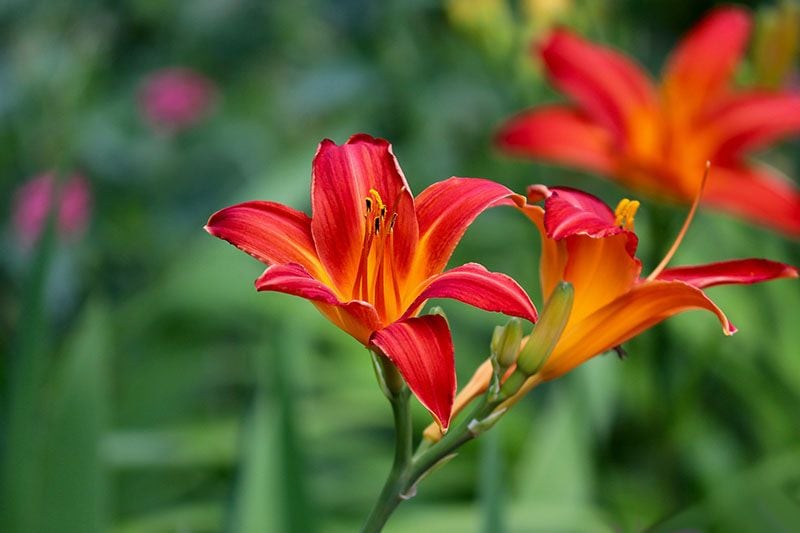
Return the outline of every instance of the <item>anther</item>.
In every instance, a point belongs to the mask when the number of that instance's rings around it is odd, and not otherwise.
[[[386,206],[384,205],[383,204],[380,208],[380,218],[382,219],[385,217],[387,210]]]
[[[635,200],[624,199],[620,201],[615,210],[615,225],[619,226],[630,231],[634,229],[634,217],[640,205],[640,202]]]
[[[398,213],[393,213],[390,220],[388,228],[388,230],[390,233],[392,232],[398,217]]]
[[[365,197],[365,204],[366,208],[365,212],[365,216],[367,216],[371,213],[372,207],[372,202],[371,198],[367,197],[366,199]]]
[[[377,217],[374,220],[374,232],[377,236],[380,232],[381,222],[381,218]]]

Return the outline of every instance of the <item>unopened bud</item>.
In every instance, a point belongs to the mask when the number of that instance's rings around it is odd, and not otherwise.
[[[442,307],[438,306],[432,306],[429,311],[428,314],[433,315],[438,315],[445,319],[447,322],[447,317]]]
[[[546,304],[538,322],[535,326],[526,344],[520,353],[517,362],[517,369],[525,375],[530,376],[538,372],[547,360],[558,342],[568,321],[572,308],[574,297],[574,288],[570,283],[562,281],[556,286]]]
[[[523,334],[521,321],[517,318],[511,318],[505,326],[499,326],[495,327],[491,345],[491,353],[499,368],[504,369],[508,368],[514,364],[520,351],[520,347]]]

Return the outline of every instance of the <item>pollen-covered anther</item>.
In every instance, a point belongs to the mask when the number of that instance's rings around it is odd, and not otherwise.
[[[634,223],[635,215],[640,205],[640,202],[636,200],[622,199],[618,204],[615,210],[615,225],[619,226],[630,231],[634,230]]]

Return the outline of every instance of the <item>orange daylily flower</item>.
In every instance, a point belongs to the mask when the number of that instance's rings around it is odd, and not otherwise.
[[[598,173],[645,194],[690,204],[700,183],[697,170],[710,160],[715,170],[704,196],[703,203],[795,237],[800,237],[800,188],[773,169],[748,159],[754,151],[800,131],[800,93],[794,91],[734,90],[730,79],[744,52],[751,29],[751,15],[744,9],[733,7],[715,9],[686,36],[667,62],[660,89],[638,65],[617,51],[591,43],[563,29],[555,31],[533,51],[541,57],[550,81],[573,100],[574,104],[541,106],[524,112],[503,124],[495,142],[507,153],[564,164]]]
[[[731,335],[737,330],[701,289],[719,284],[748,284],[781,278],[798,278],[798,271],[794,267],[763,259],[747,259],[665,269],[697,207],[696,201],[678,239],[664,259],[649,276],[641,277],[642,263],[635,255],[639,239],[634,231],[634,217],[640,202],[623,200],[614,211],[594,196],[574,189],[539,186],[529,187],[528,200],[532,205],[544,200],[544,206],[526,205],[521,209],[540,231],[542,244],[539,278],[546,301],[560,281],[572,283],[574,290],[572,309],[562,334],[546,362],[505,405],[511,404],[539,383],[557,378],[593,357],[618,346],[669,317],[693,309],[709,310],[719,319],[724,334]],[[491,362],[487,360],[457,396],[454,405],[455,414],[487,389],[493,373]],[[435,440],[440,434],[436,428],[428,428],[426,436]]]
[[[270,266],[255,283],[258,291],[277,291],[309,299],[329,320],[363,344],[384,354],[397,368],[412,391],[443,428],[447,427],[456,386],[453,346],[446,320],[438,315],[416,316],[429,298],[452,298],[480,308],[536,321],[536,310],[524,290],[512,279],[473,262],[444,271],[451,254],[470,223],[488,207],[525,203],[523,198],[498,183],[476,178],[453,178],[433,184],[415,199],[387,141],[360,134],[340,146],[327,139],[320,144],[312,164],[311,203],[313,217],[275,202],[253,201],[228,207],[212,215],[205,229]]]

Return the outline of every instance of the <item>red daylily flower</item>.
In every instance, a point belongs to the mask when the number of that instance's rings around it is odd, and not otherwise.
[[[733,89],[730,85],[732,74],[743,54],[751,28],[751,16],[741,8],[727,7],[714,10],[690,32],[667,61],[660,90],[642,69],[621,53],[589,42],[563,29],[553,32],[534,52],[540,54],[551,82],[573,100],[575,105],[549,105],[530,109],[504,123],[495,142],[507,153],[573,166],[601,174],[641,192],[686,203],[694,199],[706,160],[714,167],[703,200],[708,205],[796,237],[800,237],[800,189],[772,168],[748,160],[752,152],[800,130],[800,92]]]
[[[205,229],[271,266],[255,281],[258,291],[278,291],[309,299],[325,316],[364,345],[379,350],[396,366],[414,393],[442,427],[447,428],[456,385],[452,340],[446,320],[439,315],[416,316],[428,298],[452,298],[483,309],[536,321],[536,311],[528,296],[513,279],[472,262],[444,272],[451,254],[469,224],[486,208],[503,204],[524,204],[524,199],[503,186],[485,179],[453,178],[429,186],[415,200],[387,141],[360,134],[340,146],[327,139],[320,144],[312,165],[311,205],[313,217],[275,202],[254,201],[228,207],[212,215]]]
[[[541,382],[557,378],[593,357],[618,346],[669,317],[693,309],[705,309],[715,314],[722,326],[723,333],[730,336],[737,330],[701,289],[722,284],[748,284],[781,278],[798,278],[798,271],[794,267],[763,259],[743,259],[696,266],[665,268],[691,219],[690,215],[678,240],[658,267],[647,277],[641,277],[642,264],[635,254],[639,240],[633,230],[634,217],[639,202],[623,200],[614,212],[596,197],[581,191],[565,188],[551,188],[540,185],[529,187],[528,199],[533,204],[544,200],[544,206],[526,205],[522,209],[540,231],[542,243],[540,278],[544,300],[548,299],[559,282],[569,281],[574,289],[573,305],[564,330],[548,359],[539,371],[528,379],[519,392],[500,407],[511,405]],[[453,413],[457,413],[488,388],[493,372],[491,361],[486,360],[455,399]],[[425,433],[427,438],[437,440],[442,434],[436,427],[429,427]]]

